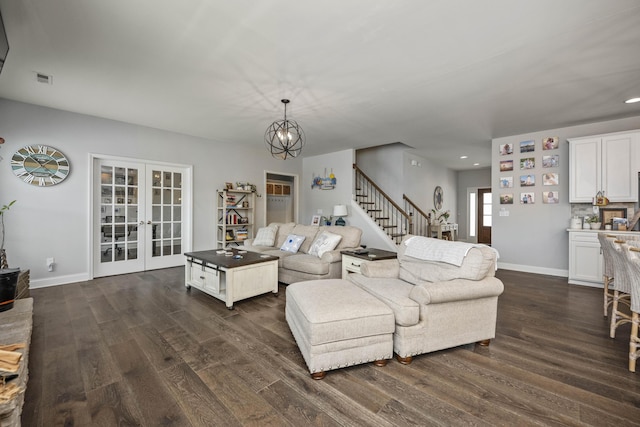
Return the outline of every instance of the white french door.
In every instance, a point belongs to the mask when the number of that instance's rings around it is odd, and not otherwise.
[[[183,251],[190,250],[191,241],[190,234],[190,168],[177,165],[164,165],[116,159],[95,158],[93,162],[93,242],[92,246],[93,276],[98,277],[183,265],[184,261]]]

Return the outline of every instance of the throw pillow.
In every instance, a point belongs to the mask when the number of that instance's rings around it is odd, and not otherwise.
[[[283,251],[289,251],[287,252],[297,253],[300,247],[305,239],[305,236],[294,235],[292,234],[287,236],[287,237],[280,249]]]
[[[309,254],[314,255],[320,258],[324,253],[329,251],[334,250],[341,240],[343,236],[326,231],[323,231],[315,240],[312,245],[309,251]]]
[[[254,240],[252,244],[255,246],[274,246],[277,229],[277,225],[271,225],[273,226],[263,227],[259,229]]]

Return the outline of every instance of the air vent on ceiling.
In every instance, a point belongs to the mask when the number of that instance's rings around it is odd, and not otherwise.
[[[37,72],[35,72],[36,80],[36,81],[40,83],[52,85],[52,81],[53,77],[51,75],[47,75],[43,73]]]

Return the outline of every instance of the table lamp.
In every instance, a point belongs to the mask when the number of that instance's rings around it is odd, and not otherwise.
[[[342,217],[348,216],[348,213],[346,205],[335,205],[333,209],[333,217],[337,217],[337,220],[335,220],[334,225],[339,226],[345,226],[346,224],[345,220]]]

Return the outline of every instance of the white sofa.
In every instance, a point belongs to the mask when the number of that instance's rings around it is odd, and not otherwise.
[[[495,277],[497,253],[488,246],[475,246],[468,250],[459,267],[445,262],[422,259],[407,255],[407,243],[414,237],[413,243],[433,244],[436,252],[456,247],[461,248],[464,243],[446,241],[417,236],[406,236],[398,247],[398,258],[393,260],[365,261],[360,265],[361,274],[349,274],[348,279],[384,302],[393,310],[395,318],[394,351],[398,360],[406,364],[411,362],[412,356],[476,342],[486,345],[495,337],[498,297],[504,290],[502,282]]]
[[[278,226],[273,246],[257,246],[253,244],[256,239],[248,239],[244,241],[244,250],[263,253],[279,257],[278,268],[278,281],[286,284],[290,284],[299,281],[340,278],[342,273],[342,262],[341,251],[357,249],[360,245],[362,230],[356,227],[348,226],[316,226],[293,223],[271,223],[269,227]],[[315,239],[324,231],[343,236],[334,250],[323,253],[320,257],[308,253]],[[288,235],[306,236],[297,253],[288,252],[280,250]]]

